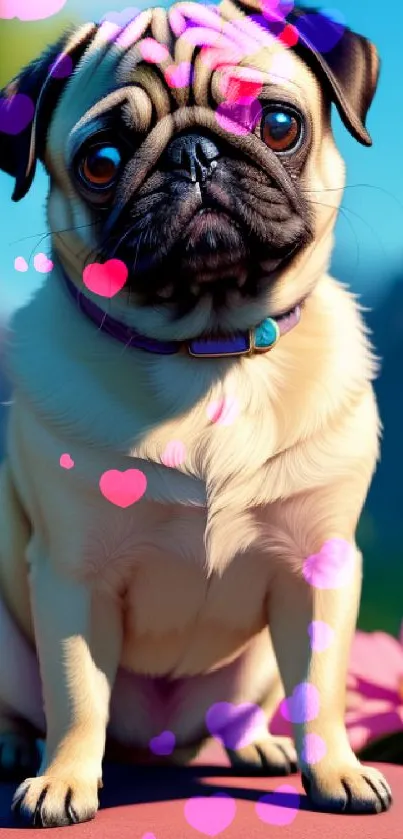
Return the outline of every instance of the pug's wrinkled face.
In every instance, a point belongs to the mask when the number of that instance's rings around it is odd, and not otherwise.
[[[307,63],[257,20],[243,17],[229,3],[223,10],[186,3],[169,10],[147,10],[121,30],[110,24],[81,29],[64,47],[64,56],[85,42],[85,48],[58,101],[50,122],[43,158],[51,179],[48,214],[55,254],[71,278],[82,288],[83,271],[89,264],[116,259],[124,263],[128,272],[125,287],[112,299],[95,301],[111,314],[158,337],[185,338],[209,332],[250,328],[268,315],[281,314],[304,299],[327,268],[332,245],[332,233],[344,183],[344,167],[333,140],[330,125],[330,100],[318,77]]]
[[[117,56],[116,80],[133,87],[129,101],[112,106],[107,96],[71,130],[64,163],[77,197],[100,222],[94,247],[102,261],[116,257],[124,262],[129,272],[127,287],[133,302],[141,306],[171,305],[176,318],[191,311],[206,297],[217,313],[236,300],[254,299],[269,289],[277,272],[315,237],[312,207],[304,194],[302,173],[312,145],[312,109],[295,84],[286,87],[257,72],[260,97],[219,111],[219,104],[206,98],[197,111],[191,106],[175,110],[175,101],[164,86],[165,109],[159,114],[154,99],[160,85],[156,73],[149,72],[150,96],[142,103],[135,86],[141,81],[142,69]],[[231,68],[226,74],[233,86],[244,75]],[[135,119],[141,104],[149,119],[141,124]],[[225,118],[233,117],[234,124],[225,128]],[[149,152],[144,165],[145,143]]]

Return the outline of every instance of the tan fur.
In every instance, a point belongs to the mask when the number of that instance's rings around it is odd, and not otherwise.
[[[356,809],[379,809],[379,795],[385,797],[384,781],[372,770],[361,767],[348,746],[343,720],[346,664],[360,598],[361,562],[358,552],[354,582],[348,589],[319,591],[306,586],[301,573],[303,561],[327,540],[338,536],[355,545],[355,531],[378,455],[379,423],[371,383],[376,368],[356,301],[352,294],[328,275],[334,225],[344,183],[344,166],[334,143],[320,86],[308,68],[294,55],[295,77],[281,81],[308,106],[314,128],[312,148],[303,176],[315,219],[315,240],[282,276],[274,291],[243,307],[233,307],[224,326],[243,328],[286,309],[310,291],[300,324],[267,355],[231,361],[197,361],[183,355],[167,358],[129,350],[104,337],[72,305],[55,270],[35,299],[13,319],[8,362],[14,384],[14,404],[10,412],[7,460],[1,471],[0,588],[4,604],[0,627],[15,626],[10,656],[0,669],[1,733],[8,737],[13,708],[35,729],[44,733],[45,720],[39,683],[31,692],[30,708],[18,704],[25,677],[18,656],[26,656],[25,672],[35,672],[34,648],[39,655],[47,734],[46,750],[38,778],[25,781],[15,797],[30,814],[47,784],[46,809],[54,824],[66,824],[65,795],[70,787],[79,821],[92,817],[96,811],[107,722],[110,749],[147,752],[150,739],[167,729],[175,732],[178,750],[172,759],[188,757],[206,738],[205,714],[214,702],[256,702],[264,706],[268,720],[282,695],[268,625],[287,695],[307,679],[320,691],[321,711],[317,721],[295,726],[296,746],[304,773],[310,777],[312,799],[342,807],[344,779],[350,784]],[[52,177],[48,211],[57,256],[75,282],[81,282],[81,273],[95,243],[91,214],[72,187],[65,163],[66,145],[93,108],[112,92],[114,55],[98,60],[103,47],[95,38],[79,71],[67,87],[51,123],[46,163]],[[178,325],[169,322],[162,307],[143,311],[122,292],[106,304],[110,313],[158,338],[188,338],[215,321],[207,304]],[[112,506],[99,492],[99,480],[104,470],[141,468],[148,478],[146,500],[124,510]],[[335,630],[335,643],[325,654],[311,653],[307,628],[312,619],[328,621]],[[239,414],[230,427],[210,423],[206,413],[209,402],[225,397],[238,399]],[[326,757],[314,767],[302,765],[302,737],[313,730],[328,746]],[[161,457],[169,440],[181,440],[188,452],[184,465],[174,470],[161,465]],[[288,753],[284,764],[296,758],[291,744],[267,738],[261,747],[269,765],[280,768],[279,746]],[[203,102],[191,114],[184,104],[174,124],[207,123],[211,116]],[[231,754],[234,764],[258,761],[255,747]],[[160,693],[154,677],[173,678],[169,695]],[[15,668],[15,691],[6,693],[6,668]],[[62,453],[69,453],[76,464],[69,472],[58,465]],[[159,102],[168,135],[174,125]],[[163,38],[164,22],[159,11],[154,26]],[[258,54],[262,71],[268,59],[268,46]],[[377,786],[378,799],[364,777]]]

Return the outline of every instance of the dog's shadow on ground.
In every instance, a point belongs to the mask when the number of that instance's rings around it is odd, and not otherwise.
[[[104,788],[100,792],[100,809],[115,808],[131,805],[153,804],[158,805],[168,801],[183,800],[220,793],[225,794],[236,800],[248,801],[254,805],[264,796],[268,796],[281,783],[278,778],[274,779],[266,778],[264,786],[258,781],[262,779],[262,774],[246,775],[226,767],[209,765],[190,766],[181,768],[141,767],[105,763],[103,775]],[[16,788],[16,784],[0,784],[0,829],[10,829],[21,828],[21,823],[16,820],[10,810],[12,797]],[[275,805],[289,809],[295,809],[297,792],[293,794],[285,791],[276,793]],[[301,794],[297,805],[299,810],[316,811],[305,794]],[[290,776],[290,780],[284,778],[283,783],[290,785],[296,776]],[[242,785],[239,780],[247,777],[250,786]],[[227,784],[226,779],[235,779]],[[210,783],[209,778],[215,780]]]

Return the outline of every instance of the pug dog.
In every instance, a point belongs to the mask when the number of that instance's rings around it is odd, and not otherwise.
[[[354,534],[378,457],[379,421],[372,385],[376,364],[355,296],[327,273],[346,171],[332,134],[330,111],[334,103],[351,135],[364,146],[372,143],[364,122],[377,86],[379,63],[374,45],[327,18],[333,43],[320,50],[323,16],[304,8],[263,11],[257,4],[227,0],[217,7],[188,2],[144,11],[121,28],[110,21],[82,26],[62,39],[11,82],[4,94],[8,120],[31,101],[33,115],[19,131],[1,133],[0,166],[15,179],[14,201],[27,194],[39,159],[50,177],[47,210],[53,267],[40,290],[11,320],[6,361],[15,392],[8,424],[7,457],[1,468],[0,539],[0,761],[2,777],[25,778],[14,795],[13,809],[35,826],[59,826],[89,820],[96,815],[104,754],[127,760],[185,763],[213,736],[221,740],[235,769],[278,775],[300,768],[305,789],[317,809],[374,814],[390,807],[391,791],[380,771],[360,763],[350,747],[344,724],[346,673],[359,602],[362,565]],[[294,741],[270,733],[270,720],[280,701],[283,715],[293,723]],[[34,741],[46,737],[41,766],[35,767]]]

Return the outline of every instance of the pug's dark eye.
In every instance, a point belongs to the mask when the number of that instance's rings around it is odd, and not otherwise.
[[[281,110],[273,110],[264,114],[262,125],[262,138],[269,148],[278,153],[288,152],[295,148],[298,144],[302,133],[302,122],[299,116],[293,113]]]
[[[110,145],[106,145],[90,149],[82,160],[80,167],[80,174],[83,181],[92,188],[103,188],[110,187],[116,178],[121,164],[122,158],[120,152],[116,147]]]

